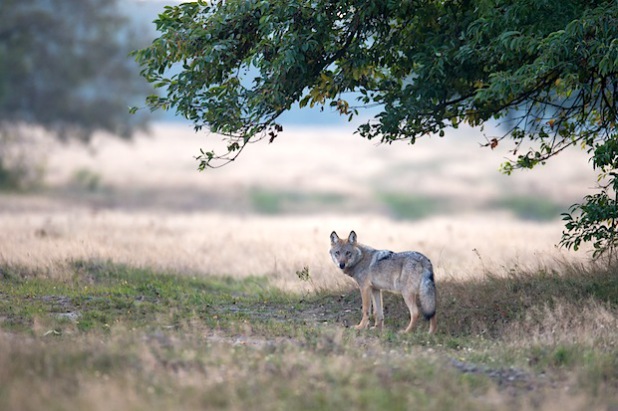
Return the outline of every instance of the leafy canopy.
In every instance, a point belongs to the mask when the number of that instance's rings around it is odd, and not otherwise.
[[[152,45],[135,53],[145,79],[166,90],[162,96],[150,96],[147,101],[151,108],[172,108],[193,122],[197,131],[203,127],[227,136],[227,153],[201,152],[200,169],[218,166],[232,160],[250,143],[263,138],[275,139],[281,128],[276,119],[293,105],[331,106],[350,119],[363,107],[376,106],[381,112],[358,128],[359,135],[387,143],[397,140],[415,141],[426,134],[444,134],[444,129],[465,123],[477,127],[490,120],[502,119],[509,125],[508,132],[489,141],[491,148],[505,139],[513,140],[512,159],[503,165],[503,172],[534,167],[571,146],[582,147],[591,153],[593,167],[600,171],[600,193],[587,197],[564,215],[567,230],[562,239],[563,246],[578,248],[582,241],[592,241],[599,252],[616,246],[617,199],[614,193],[618,187],[614,173],[618,160],[616,91],[618,86],[618,3],[613,1],[553,0],[427,0],[393,1],[349,0],[233,1],[199,1],[166,8],[155,23],[161,34]]]

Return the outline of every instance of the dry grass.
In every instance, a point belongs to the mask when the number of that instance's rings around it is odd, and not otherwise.
[[[618,273],[615,266],[608,267],[601,263],[584,265],[576,264],[565,264],[560,271],[546,272],[529,272],[508,288],[519,294],[518,301],[527,300],[529,309],[524,312],[517,321],[505,330],[506,338],[516,345],[521,344],[547,346],[580,344],[589,347],[606,348],[615,347],[618,327],[618,317],[616,311],[618,299]]]
[[[453,279],[441,283],[441,306],[447,313],[446,332],[455,335],[473,335],[500,340],[512,347],[538,345],[580,344],[584,346],[613,347],[618,329],[618,318],[615,313],[618,296],[616,269],[599,262],[595,264],[560,263],[550,268],[538,267],[534,270],[528,270],[517,267],[503,273],[486,273],[485,277],[465,280]]]
[[[326,281],[336,273],[325,258],[330,230],[345,232],[355,228],[365,243],[381,248],[414,249],[427,253],[435,262],[441,275],[475,275],[486,268],[517,263],[526,265],[573,257],[553,250],[560,237],[561,225],[558,221],[522,222],[507,210],[492,209],[496,203],[519,194],[530,201],[536,196],[565,206],[581,198],[596,181],[583,152],[567,152],[537,171],[520,173],[509,177],[500,175],[497,170],[507,153],[506,144],[493,151],[479,148],[485,137],[472,130],[462,130],[443,139],[432,138],[413,145],[380,146],[352,135],[347,129],[289,130],[274,143],[253,145],[234,165],[198,174],[193,157],[201,147],[211,147],[218,139],[194,134],[189,127],[158,125],[151,136],[139,136],[130,144],[99,135],[89,149],[73,144],[49,146],[47,192],[17,196],[3,195],[0,204],[0,259],[53,270],[53,265],[68,258],[92,257],[182,271],[239,275],[264,274],[282,276],[308,265],[316,279]],[[250,193],[258,191],[330,194],[341,200],[332,204],[319,204],[307,213],[267,216],[255,215]],[[450,213],[419,221],[394,220],[385,203],[380,202],[381,193],[399,193],[407,197],[437,198],[446,203]]]
[[[553,247],[561,223],[526,223],[503,219],[488,220],[479,216],[437,217],[417,222],[393,221],[382,217],[369,215],[349,216],[324,215],[316,216],[240,216],[232,214],[210,213],[129,212],[108,210],[97,212],[71,208],[57,211],[25,211],[0,214],[0,261],[25,266],[57,276],[64,271],[63,265],[67,260],[84,259],[108,260],[140,267],[146,267],[182,273],[206,275],[211,274],[239,276],[268,275],[284,288],[292,289],[299,285],[295,272],[307,266],[317,286],[325,288],[335,286],[344,280],[328,257],[329,235],[332,230],[346,234],[353,229],[359,233],[360,240],[376,247],[396,250],[415,249],[427,254],[434,262],[438,279],[475,276],[507,266],[535,267],[539,264],[551,265],[552,261],[586,256],[566,253]]]
[[[253,145],[238,162],[222,169],[198,173],[193,157],[201,147],[210,147],[217,139],[205,141],[188,127],[159,125],[152,136],[139,136],[130,144],[99,135],[91,147],[46,144],[49,151],[47,191],[25,195],[0,195],[0,261],[27,266],[55,275],[62,274],[64,261],[75,259],[99,259],[193,274],[268,275],[286,289],[297,287],[295,272],[307,266],[318,285],[328,288],[343,281],[327,258],[328,236],[333,229],[345,234],[354,228],[363,242],[378,248],[424,251],[434,262],[439,278],[474,276],[503,267],[547,265],[556,260],[586,259],[585,251],[574,255],[555,248],[562,228],[560,221],[531,222],[516,219],[511,211],[487,209],[501,199],[519,194],[530,200],[537,196],[567,205],[585,194],[594,180],[585,153],[568,152],[535,173],[523,172],[510,177],[502,176],[496,170],[506,154],[506,146],[493,151],[478,148],[485,138],[472,130],[463,130],[443,139],[429,139],[413,145],[379,146],[351,135],[346,129],[291,130],[272,144]],[[295,212],[273,216],[256,215],[251,201],[256,189],[274,192],[329,193],[341,200],[332,204],[319,204],[307,213]],[[380,197],[383,192],[443,199],[450,212],[416,221],[394,220]],[[434,209],[431,202],[419,202]]]

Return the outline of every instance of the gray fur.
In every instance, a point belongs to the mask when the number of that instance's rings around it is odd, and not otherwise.
[[[347,240],[341,240],[335,232],[331,233],[331,246],[330,255],[334,262],[345,274],[354,278],[360,287],[363,304],[363,318],[357,328],[365,328],[368,323],[369,308],[372,303],[374,308],[376,327],[382,327],[383,319],[382,290],[402,294],[410,311],[411,321],[405,331],[410,331],[420,313],[430,322],[430,332],[434,332],[436,327],[436,289],[431,261],[421,253],[412,251],[394,252],[387,250],[377,250],[369,246],[358,243],[356,233],[352,231]]]

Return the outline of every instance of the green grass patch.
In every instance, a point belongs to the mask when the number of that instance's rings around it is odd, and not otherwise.
[[[343,202],[343,196],[338,194],[330,193],[316,193],[288,191],[280,191],[261,188],[255,188],[249,191],[250,201],[254,210],[259,213],[272,215],[289,212],[308,211],[317,210],[319,211],[331,208]]]
[[[188,321],[198,319],[209,325],[216,325],[222,317],[242,317],[253,311],[256,305],[270,301],[279,303],[287,301],[287,297],[276,289],[269,286],[266,279],[255,277],[243,279],[233,279],[226,277],[215,277],[206,279],[152,272],[148,270],[104,262],[76,261],[71,264],[71,282],[61,282],[46,278],[40,278],[14,267],[1,269],[4,277],[0,287],[0,311],[6,314],[1,327],[22,331],[31,330],[35,318],[45,316],[51,327],[61,328],[67,318],[75,318],[78,329],[82,331],[107,329],[114,323],[124,323],[134,327],[138,327],[164,323],[169,326],[178,326],[178,321]]]
[[[417,220],[425,218],[435,214],[447,211],[447,204],[446,200],[434,197],[417,195],[411,195],[393,192],[378,193],[378,198],[388,209],[391,216],[397,219],[410,220]]]
[[[101,185],[101,177],[98,173],[87,168],[80,168],[74,171],[70,184],[76,189],[90,192],[94,192],[100,189]]]
[[[507,196],[491,203],[490,208],[504,209],[513,212],[517,218],[524,220],[537,221],[548,221],[558,219],[562,213],[569,208],[563,204],[559,204],[541,196]]]

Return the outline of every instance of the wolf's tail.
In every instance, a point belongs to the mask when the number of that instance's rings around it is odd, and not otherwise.
[[[433,269],[431,265],[427,267],[426,266],[421,280],[419,296],[421,311],[426,320],[429,320],[436,315],[436,289],[434,280]]]

